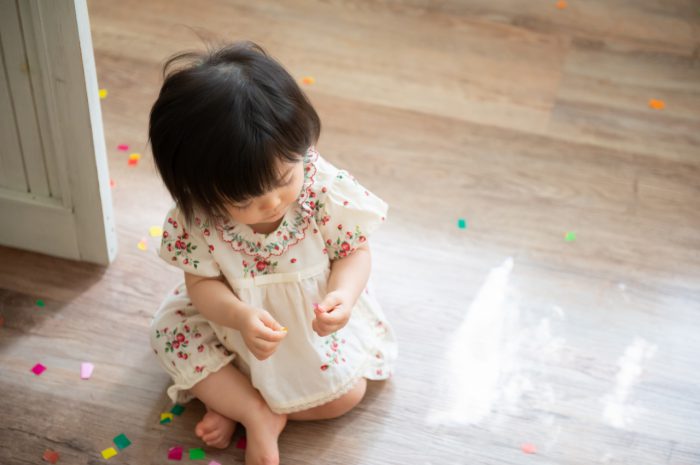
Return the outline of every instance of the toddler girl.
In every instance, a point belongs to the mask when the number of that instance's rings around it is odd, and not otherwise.
[[[279,463],[277,440],[287,421],[336,418],[354,407],[364,395],[367,380],[382,380],[390,377],[397,354],[396,338],[376,300],[366,288],[370,271],[369,235],[385,220],[387,205],[363,187],[353,177],[324,160],[314,148],[320,133],[319,117],[292,77],[257,45],[247,42],[230,45],[205,54],[185,53],[170,59],[164,68],[169,71],[150,115],[149,135],[157,168],[176,205],[166,215],[160,257],[184,271],[184,281],[165,300],[152,320],[151,343],[157,357],[174,382],[167,394],[179,404],[197,396],[208,410],[194,430],[208,446],[227,448],[237,421],[247,429],[246,464]]]

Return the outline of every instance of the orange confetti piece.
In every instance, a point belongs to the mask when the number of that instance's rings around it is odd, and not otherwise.
[[[59,453],[55,451],[48,449],[44,452],[42,459],[46,461],[52,463],[50,464],[54,464],[58,461],[59,457]]]
[[[662,100],[654,99],[650,99],[648,104],[650,108],[657,110],[661,110],[665,108],[665,102]]]
[[[564,0],[559,0],[558,2],[557,0],[556,7],[559,9],[564,9],[568,6],[566,1]]]
[[[133,153],[129,155],[129,160],[140,160],[141,156],[139,153]]]
[[[525,443],[521,445],[521,448],[524,453],[530,454],[534,454],[538,451],[535,445],[530,443]]]
[[[302,79],[302,82],[307,85],[311,85],[315,83],[315,79],[314,78],[310,76],[307,76]]]

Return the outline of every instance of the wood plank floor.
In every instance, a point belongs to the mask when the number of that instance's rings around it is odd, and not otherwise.
[[[46,447],[60,451],[62,464],[105,464],[100,454],[122,432],[134,442],[109,464],[164,464],[169,446],[200,447],[192,431],[204,408],[195,401],[170,425],[158,425],[159,414],[170,407],[164,390],[170,382],[153,357],[146,337],[150,316],[181,274],[156,258],[157,239],[148,237],[148,227],[160,224],[170,201],[156,174],[147,145],[147,114],[159,88],[161,62],[172,53],[201,46],[195,31],[225,40],[250,39],[261,43],[297,77],[314,76],[316,83],[305,88],[324,121],[319,149],[326,158],[347,169],[392,206],[388,223],[373,239],[374,285],[400,339],[400,364],[391,381],[371,384],[366,399],[350,414],[330,422],[290,423],[280,439],[283,464],[558,464],[700,465],[700,38],[700,5],[695,0],[569,0],[566,9],[556,9],[555,1],[493,0],[282,1],[88,0],[100,86],[110,91],[102,104],[120,248],[117,260],[108,269],[0,247],[0,464],[37,464]],[[225,451],[204,450],[223,465],[243,463],[243,452],[233,447]],[[144,155],[138,167],[130,167],[116,145],[125,143]],[[82,360],[96,364],[93,378],[84,382],[78,377]],[[49,367],[39,378],[28,370],[38,361]],[[649,109],[651,98],[665,100],[665,110]],[[524,454],[521,445],[536,445],[537,454]],[[144,253],[135,246],[144,237],[150,245]],[[457,218],[467,219],[467,229],[457,228]],[[564,241],[566,232],[576,232],[575,241]]]

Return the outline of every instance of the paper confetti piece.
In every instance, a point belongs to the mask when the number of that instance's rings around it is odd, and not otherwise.
[[[163,231],[160,227],[156,226],[151,226],[149,229],[149,233],[151,237],[158,237],[162,236]]]
[[[567,232],[565,236],[565,241],[570,242],[574,241],[576,238],[576,233],[574,232]]]
[[[112,447],[111,447],[101,451],[101,453],[104,459],[109,459],[114,456],[118,454],[116,450]]]
[[[34,374],[38,376],[42,374],[47,368],[43,365],[41,363],[37,363],[31,370]]]
[[[538,451],[537,450],[536,446],[530,443],[525,443],[521,445],[521,448],[524,453],[530,454],[534,454]]]
[[[564,0],[559,0],[558,2],[557,0],[556,7],[559,9],[565,9],[567,6],[567,2]]]
[[[43,300],[39,299],[37,300],[36,301],[36,306],[41,307],[45,307],[45,302]]]
[[[183,412],[185,409],[182,405],[176,404],[171,408],[170,412],[177,416],[180,416]]]
[[[110,179],[110,187],[113,188],[117,185],[116,184],[114,180]]]
[[[311,85],[315,83],[315,79],[314,78],[310,76],[307,76],[302,79],[302,82],[307,85]]]
[[[133,153],[129,155],[129,160],[140,160],[141,156],[139,153]]]
[[[139,250],[146,251],[147,249],[147,243],[143,240],[142,240],[138,242],[137,247]]]
[[[190,460],[200,460],[205,458],[205,452],[200,448],[193,448],[189,449],[189,456]]]
[[[171,460],[181,460],[182,458],[183,452],[183,448],[180,446],[177,446],[170,448],[168,452],[168,459]]]
[[[283,327],[278,331],[287,332],[288,332],[288,328],[287,327]]]
[[[120,434],[113,439],[113,441],[117,446],[120,450],[124,449],[130,445],[131,445],[131,441],[127,438],[125,434]]]
[[[458,227],[461,229],[465,229],[467,228],[467,224],[465,219],[461,218],[459,219],[458,220]]]
[[[59,453],[55,451],[48,449],[44,452],[44,453],[42,457],[45,461],[49,462],[52,464],[56,464],[56,463],[59,459]]]
[[[656,110],[661,110],[665,108],[665,102],[662,100],[654,99],[650,99],[648,103],[649,107]]]
[[[211,462],[207,465],[222,465],[219,462],[215,461],[209,461]]]
[[[117,147],[118,150],[123,151],[128,151],[129,147],[129,145],[125,144],[119,144]]]
[[[160,420],[160,424],[164,424],[169,423],[173,420],[173,414],[171,413],[161,413]]]
[[[81,373],[80,377],[85,380],[90,378],[93,372],[94,368],[94,364],[88,362],[85,362],[81,363]]]
[[[104,99],[107,97],[108,93],[107,89],[99,89],[99,95],[100,99]]]
[[[247,445],[246,437],[241,437],[237,442],[235,446],[236,448],[241,449],[246,449]]]

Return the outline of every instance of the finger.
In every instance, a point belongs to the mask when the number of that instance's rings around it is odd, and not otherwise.
[[[280,330],[284,327],[276,321],[268,312],[264,311],[259,316],[260,321],[262,321],[265,326],[275,331]]]
[[[276,331],[269,328],[265,326],[261,326],[256,335],[256,339],[261,339],[265,341],[272,342],[278,342],[282,340],[286,337],[287,333],[287,329]]]
[[[318,315],[318,318],[325,324],[338,324],[346,318],[344,310],[342,306],[337,306],[334,311],[323,313]]]

